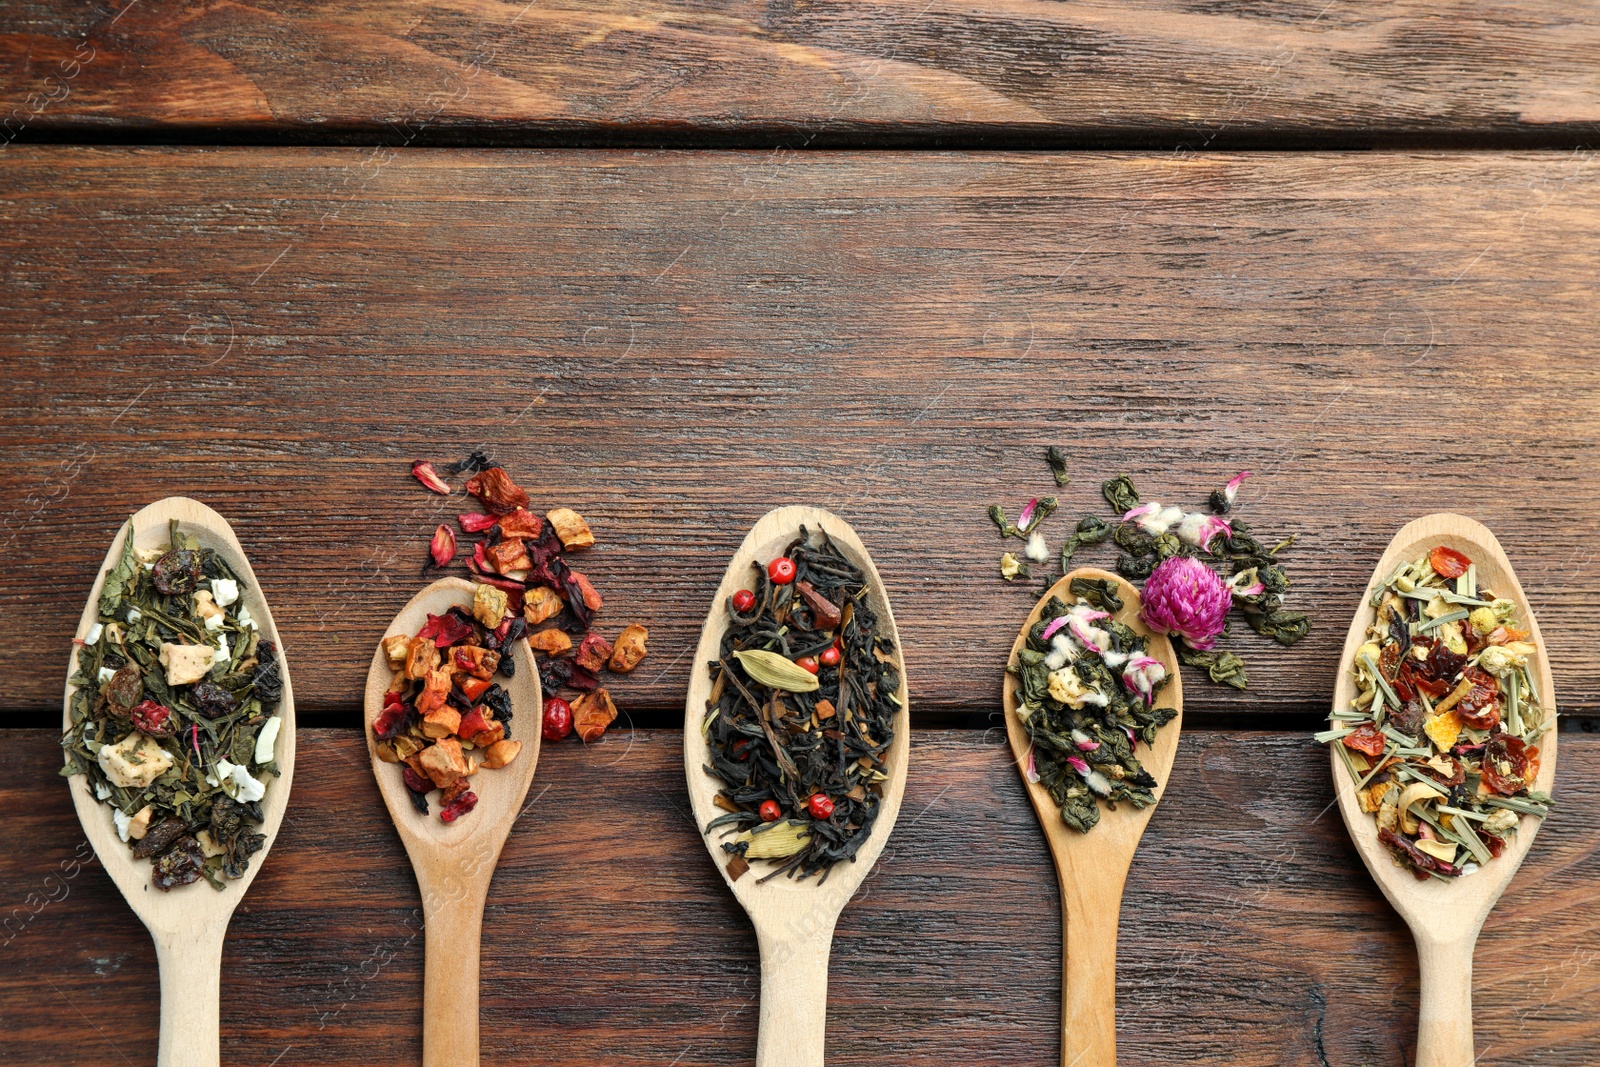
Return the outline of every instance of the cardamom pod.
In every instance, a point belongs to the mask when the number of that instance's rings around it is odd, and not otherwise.
[[[786,820],[762,829],[758,832],[745,831],[737,836],[736,840],[750,842],[745,854],[748,859],[776,859],[791,856],[805,848],[811,837],[807,824],[792,820]]]
[[[774,689],[797,693],[811,692],[817,690],[820,684],[817,677],[779,653],[763,650],[742,650],[733,652],[750,677],[759,684]]]

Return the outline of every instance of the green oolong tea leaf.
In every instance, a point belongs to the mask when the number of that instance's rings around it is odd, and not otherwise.
[[[1244,662],[1234,653],[1220,650],[1200,651],[1192,649],[1180,640],[1173,643],[1177,654],[1183,664],[1205,670],[1213,682],[1225,684],[1242,691],[1248,687]]]
[[[1138,492],[1128,475],[1124,474],[1108,480],[1102,484],[1102,493],[1113,509],[1120,516],[1139,506],[1141,502]]]
[[[1057,486],[1064,486],[1070,483],[1070,478],[1067,468],[1067,460],[1063,451],[1058,446],[1051,446],[1047,449],[1046,458]]]
[[[1115,582],[1108,579],[1095,579],[1078,577],[1069,582],[1069,590],[1072,595],[1083,599],[1102,610],[1114,613],[1121,611],[1124,605]]]
[[[816,691],[820,685],[818,677],[781,654],[763,650],[735,650],[734,655],[754,681],[769,688],[794,693],[806,693]]]

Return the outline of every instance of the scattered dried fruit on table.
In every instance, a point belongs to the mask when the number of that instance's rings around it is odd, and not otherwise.
[[[704,832],[723,831],[729,878],[741,877],[753,860],[775,861],[764,877],[825,875],[834,862],[853,859],[872,830],[888,775],[882,766],[894,741],[901,686],[898,650],[879,630],[863,571],[846,557],[823,532],[800,528],[796,539],[766,565],[752,564],[753,598],[746,609],[730,597],[728,626],[717,659],[708,664],[714,683],[704,725],[711,761],[706,770],[720,781],[718,806],[728,813],[709,821]],[[844,653],[836,666],[820,666],[814,675],[794,662],[832,647],[837,640]],[[797,587],[804,582],[820,600],[803,595]]]
[[[152,860],[152,884],[165,891],[203,879],[220,890],[226,878],[241,878],[266,837],[255,829],[264,819],[260,804],[276,768],[281,676],[275,646],[264,640],[241,592],[245,587],[225,559],[171,522],[166,547],[155,554],[134,550],[134,531],[128,527],[120,560],[107,572],[91,637],[75,643],[68,727],[62,738],[66,775],[85,774],[94,797],[110,807],[119,838],[132,844],[134,857]],[[211,848],[201,849],[200,834]]]
[[[1357,692],[1349,708],[1335,711],[1329,729],[1315,736],[1339,751],[1366,811],[1376,816],[1382,842],[1419,880],[1456,878],[1472,874],[1499,855],[1525,815],[1543,818],[1551,808],[1550,795],[1533,790],[1540,755],[1535,743],[1555,726],[1556,711],[1543,705],[1530,660],[1541,652],[1518,623],[1515,605],[1480,583],[1475,562],[1457,550],[1440,545],[1415,560],[1402,563],[1375,589],[1369,604],[1375,612],[1353,666]]]
[[[489,512],[499,516],[521,509],[526,509],[530,501],[527,493],[515,484],[503,468],[496,466],[479,472],[466,482],[466,490],[480,500]]]
[[[621,674],[634,670],[646,654],[647,629],[635,623],[624,628],[615,646],[593,629],[594,619],[605,603],[590,578],[567,565],[566,552],[592,548],[597,541],[585,518],[572,508],[552,508],[543,518],[529,509],[530,497],[504,469],[476,452],[467,461],[447,467],[448,471],[474,470],[465,489],[481,501],[485,511],[460,513],[457,520],[463,534],[482,534],[459,559],[477,584],[472,609],[455,622],[440,620],[441,630],[401,645],[404,635],[385,643],[385,654],[408,681],[423,681],[440,663],[432,649],[454,646],[464,635],[451,629],[475,623],[498,635],[483,646],[492,651],[523,636],[530,642],[547,700],[567,709],[568,725],[553,741],[573,732],[571,722],[576,717],[579,735],[586,741],[596,741],[618,714],[599,680],[605,669]],[[516,662],[505,656],[491,666],[482,652],[456,652],[444,662],[458,692],[474,700],[469,690],[488,671],[511,672]],[[588,700],[573,699],[583,714],[575,715],[558,693],[588,694]],[[435,715],[427,728],[437,733],[448,725],[448,716]],[[458,559],[453,532],[443,567]],[[436,559],[443,554],[437,529],[429,551]]]

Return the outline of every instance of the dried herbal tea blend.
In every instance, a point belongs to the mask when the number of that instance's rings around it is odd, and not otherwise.
[[[1247,684],[1244,662],[1234,653],[1215,647],[1219,638],[1227,636],[1229,615],[1236,608],[1253,630],[1288,647],[1310,632],[1308,616],[1284,609],[1283,600],[1290,582],[1279,555],[1294,543],[1293,536],[1266,548],[1245,522],[1230,517],[1247,470],[1210,495],[1210,514],[1142,500],[1130,477],[1122,475],[1102,483],[1102,495],[1116,514],[1109,520],[1090,514],[1079,519],[1058,553],[1061,575],[1069,571],[1080,548],[1111,542],[1117,547],[1116,572],[1141,588],[1141,618],[1151,630],[1171,636],[1178,656],[1185,665],[1201,668],[1212,681],[1244,690]],[[1002,537],[1025,541],[1024,560],[1007,551],[1000,556],[1000,576],[1008,581],[1034,577],[1034,567],[1051,559],[1041,526],[1058,505],[1052,497],[1029,501],[1014,524],[1008,521],[1001,506],[990,506],[989,515]],[[1051,448],[1046,457],[1057,484],[1066,484],[1066,459],[1059,449]]]
[[[117,833],[137,857],[152,860],[152,884],[165,891],[204,878],[216,889],[247,871],[251,856],[263,847],[261,800],[277,770],[275,763],[283,678],[276,648],[260,638],[258,624],[240,598],[245,584],[222,557],[171,522],[165,548],[138,550],[130,521],[119,561],[105,574],[96,623],[76,646],[68,729],[63,734],[64,775],[85,774],[95,798],[111,807]]]
[[[869,602],[866,576],[819,530],[814,533],[801,526],[796,540],[766,565],[753,564],[752,587],[737,591],[727,604],[728,624],[718,659],[708,664],[714,683],[703,726],[712,761],[704,770],[722,783],[714,803],[725,812],[706,825],[706,832],[721,831],[730,878],[741,878],[755,861],[768,866],[760,881],[780,875],[825,878],[834,862],[854,859],[876,821],[900,702],[901,674],[893,641],[878,632],[878,619]]]
[[[1382,843],[1420,880],[1471,875],[1500,854],[1524,814],[1544,817],[1551,807],[1549,795],[1531,790],[1539,769],[1538,740],[1555,725],[1555,709],[1543,705],[1529,660],[1539,651],[1517,617],[1514,604],[1479,583],[1475,563],[1465,555],[1441,544],[1422,557],[1398,567],[1372,596],[1375,616],[1353,667],[1359,692],[1349,708],[1334,712],[1330,729],[1316,739],[1335,746],[1353,779],[1361,810],[1375,815]]]
[[[457,522],[464,535],[483,535],[468,546],[464,565],[475,581],[500,592],[509,613],[518,614],[536,662],[545,699],[541,725],[543,739],[557,742],[575,733],[584,743],[600,740],[619,712],[600,680],[601,670],[624,675],[635,669],[647,653],[648,629],[637,623],[628,624],[610,641],[593,624],[604,603],[586,575],[570,566],[567,554],[591,548],[597,541],[584,518],[570,508],[555,508],[542,517],[529,510],[530,497],[505,470],[479,451],[445,469],[451,475],[472,472],[464,486],[484,510],[458,515]],[[458,557],[458,540],[449,526],[439,525],[429,541],[429,557],[434,568],[450,567]],[[412,476],[433,492],[448,496],[454,491],[430,462],[419,460],[412,465]],[[509,674],[513,664],[505,658],[498,669]]]
[[[440,817],[447,824],[472,811],[478,801],[469,781],[481,768],[493,770],[509,765],[519,756],[523,743],[510,737],[513,713],[510,694],[493,680],[498,673],[510,674],[512,644],[527,637],[526,621],[509,610],[507,593],[491,586],[476,584],[471,605],[451,607],[444,615],[431,615],[416,635],[397,634],[383,640],[383,652],[395,673],[384,699],[384,706],[371,725],[379,760],[397,765],[414,807],[423,815],[429,814],[428,794],[439,789]]]
[[[1112,809],[1121,800],[1140,808],[1154,803],[1155,779],[1142,767],[1135,753],[1136,741],[1152,744],[1160,727],[1173,719],[1175,708],[1154,706],[1156,695],[1170,679],[1162,662],[1148,655],[1146,639],[1112,617],[1125,606],[1113,581],[1076,578],[1069,585],[1073,603],[1051,596],[1018,653],[1018,665],[1007,669],[1014,676],[1017,713],[1031,740],[1025,772],[1029,781],[1042,783],[1059,807],[1064,823],[1086,833],[1099,822],[1101,802]]]

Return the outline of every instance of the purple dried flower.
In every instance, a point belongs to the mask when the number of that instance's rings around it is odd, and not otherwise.
[[[1193,649],[1209,650],[1223,629],[1232,601],[1230,589],[1211,568],[1191,557],[1175,556],[1165,560],[1155,568],[1144,586],[1141,619],[1155,632],[1181,635]]]

